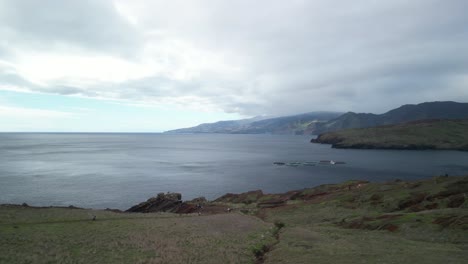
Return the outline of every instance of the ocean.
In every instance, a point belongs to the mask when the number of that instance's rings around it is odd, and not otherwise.
[[[355,179],[367,180],[380,182],[398,179],[407,180],[427,178],[437,175],[468,175],[468,152],[452,151],[366,150],[348,150],[332,149],[329,145],[311,144],[309,136],[197,134],[189,135],[160,134],[80,133],[0,133],[0,203],[25,203],[36,206],[74,206],[100,209],[109,208],[126,209],[161,192],[180,192],[184,201],[204,195],[207,199],[214,199],[228,192],[237,193],[259,189],[271,193],[280,192]],[[330,164],[323,161],[332,160],[346,164]],[[275,162],[293,163],[288,165],[274,165]]]

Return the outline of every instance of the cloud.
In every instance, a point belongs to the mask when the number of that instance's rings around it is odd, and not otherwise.
[[[139,46],[139,32],[127,21],[121,17],[111,1],[95,0],[72,1],[50,0],[39,1],[29,0],[19,1],[1,1],[0,6],[0,30],[3,36],[23,49],[40,49],[44,51],[56,49],[71,51],[83,49],[93,52],[110,52],[122,55],[131,55]]]
[[[412,1],[303,1],[201,1],[29,1],[4,1],[0,3],[0,32],[4,37],[0,44],[0,80],[3,87],[66,95],[74,95],[130,101],[136,104],[167,104],[252,115],[278,115],[320,110],[382,112],[402,104],[436,100],[468,101],[468,30],[467,1],[418,0]]]

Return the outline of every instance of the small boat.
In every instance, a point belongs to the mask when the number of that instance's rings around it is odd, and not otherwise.
[[[342,161],[326,160],[321,160],[320,159],[319,164],[326,165],[334,165],[345,164],[347,163]]]

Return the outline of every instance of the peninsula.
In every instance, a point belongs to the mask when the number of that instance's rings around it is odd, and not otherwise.
[[[315,139],[310,140],[313,143],[332,144],[333,148],[377,149],[414,149],[421,150],[425,149],[446,150],[468,150],[468,120],[422,120],[403,124],[373,127],[369,128],[350,129],[333,132],[328,132],[321,134]]]

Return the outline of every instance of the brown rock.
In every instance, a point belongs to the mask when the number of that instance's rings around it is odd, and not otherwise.
[[[160,192],[156,197],[152,197],[145,202],[143,202],[128,209],[126,212],[140,212],[144,213],[155,212],[166,212],[179,213],[179,211],[183,211],[183,213],[194,212],[195,210],[190,209],[193,208],[185,203],[183,203],[181,199],[182,197],[180,193],[169,193],[165,194]]]
[[[449,198],[449,202],[447,203],[447,207],[452,208],[456,208],[461,206],[465,201],[465,199],[464,194],[460,194],[452,196]]]

